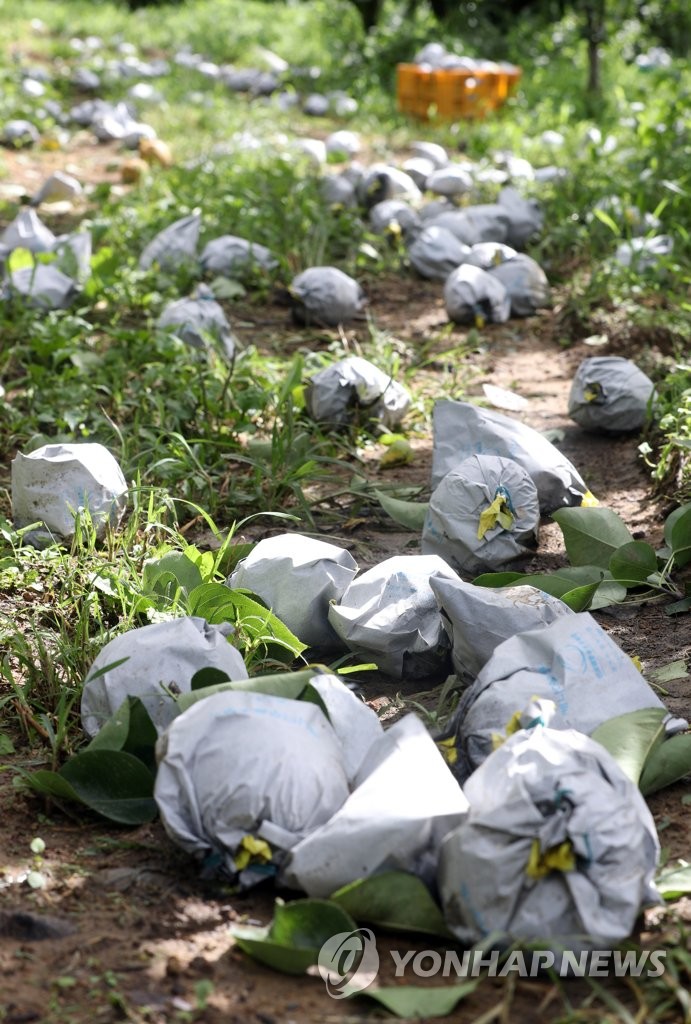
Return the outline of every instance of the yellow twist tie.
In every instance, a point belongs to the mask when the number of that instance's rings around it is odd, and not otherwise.
[[[455,746],[455,740],[453,736],[446,739],[437,741],[437,745],[444,759],[448,765],[455,765],[458,759],[458,752]]]
[[[535,879],[539,879],[544,877],[554,870],[566,872],[575,870],[575,856],[570,839],[541,853],[540,841],[536,837],[533,841],[526,870],[528,876]]]
[[[252,860],[257,862],[266,863],[270,861],[272,857],[272,852],[268,843],[251,835],[245,835],[241,841],[238,852],[234,856],[235,865],[237,870],[244,870]]]
[[[601,386],[598,382],[590,382],[584,390],[584,397],[587,403],[591,403],[597,401],[603,397],[603,390]]]
[[[500,494],[498,494],[488,508],[483,511],[480,515],[477,535],[477,539],[482,540],[487,532],[499,523],[503,529],[508,530],[512,527],[514,520],[513,514],[509,510],[508,505],[504,496]]]

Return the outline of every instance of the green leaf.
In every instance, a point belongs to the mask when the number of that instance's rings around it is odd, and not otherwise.
[[[474,585],[492,588],[497,588],[506,587],[519,584],[519,582],[525,582],[528,577],[524,573],[508,572],[485,573],[478,576],[472,581]]]
[[[644,795],[649,795],[684,778],[691,773],[691,733],[684,733],[669,737],[653,750],[645,765],[639,784]]]
[[[9,755],[14,753],[15,749],[11,739],[6,733],[0,733],[0,755]]]
[[[594,208],[593,211],[594,216],[602,223],[609,228],[610,231],[617,237],[621,237],[621,230],[611,216],[605,211],[599,208]]]
[[[671,522],[668,543],[673,552],[676,567],[682,567],[691,561],[691,502],[674,511],[668,519],[665,525],[665,536],[667,540],[667,524]]]
[[[691,610],[691,595],[666,606],[664,610],[667,615],[671,616],[684,613]]]
[[[157,807],[153,797],[154,776],[138,758],[124,751],[87,749],[72,758],[57,772],[42,770],[32,773],[20,771],[21,776],[33,790],[56,799],[80,803],[104,817],[124,825],[138,825],[153,820],[157,813]]]
[[[329,900],[303,899],[288,903],[276,905],[273,922],[269,928],[252,930],[240,927],[233,928],[232,933],[238,946],[255,959],[285,973],[294,974],[304,973],[308,967],[317,964],[320,949],[326,941],[338,933],[355,931],[357,927],[354,920],[341,908]]]
[[[181,552],[171,551],[158,559],[146,564],[143,571],[143,589],[145,594],[154,594],[165,598],[167,602],[174,602],[180,594],[187,597],[193,589],[202,584],[202,576],[200,570],[191,559]]]
[[[561,595],[561,600],[575,612],[581,612],[590,608],[592,604],[595,594],[600,586],[600,582],[595,582],[574,588]]]
[[[553,513],[552,517],[559,525],[562,531],[567,554],[572,566],[594,565],[608,570],[611,557],[617,549],[633,540],[632,536],[622,520],[614,511],[604,507],[571,507],[559,509]]]
[[[667,516],[664,526],[664,538],[667,546],[672,550],[672,531],[678,521],[688,513],[691,509],[691,502],[682,505],[677,508]]]
[[[665,731],[663,722],[668,713],[665,708],[647,708],[624,714],[608,720],[598,727],[592,734],[591,738],[598,742],[608,750],[632,782],[638,784],[650,755],[659,744],[663,743]]]
[[[78,794],[68,782],[56,772],[45,770],[40,770],[30,773],[20,768],[18,771],[22,778],[34,791],[59,800],[82,802]]]
[[[137,757],[151,770],[155,771],[155,746],[158,734],[146,708],[138,697],[128,696],[116,711],[105,723],[88,745],[85,750],[100,750],[125,751]]]
[[[618,582],[608,578],[608,573],[604,578],[593,597],[589,610],[593,611],[613,605],[621,603],[626,599],[627,593],[626,588]]]
[[[625,586],[637,586],[645,583],[649,576],[656,572],[658,566],[656,553],[652,546],[642,541],[630,541],[617,549],[610,559],[609,569],[615,580]]]
[[[256,545],[255,543],[237,543],[228,546],[223,550],[218,567],[218,571],[222,572],[226,575],[230,574],[241,560],[248,556]]]
[[[425,503],[406,501],[392,497],[375,488],[374,493],[382,507],[393,520],[413,532],[421,532],[425,521],[429,505]]]
[[[138,758],[125,751],[87,749],[67,761],[60,770],[59,776],[71,786],[81,802],[104,817],[122,824],[137,825],[153,820],[157,813],[157,807],[153,798],[154,776]]]
[[[681,896],[691,893],[691,865],[686,863],[682,862],[680,866],[664,870],[656,879],[655,883],[661,895],[666,899],[675,899]]]
[[[267,938],[253,938],[234,931],[233,936],[237,945],[246,953],[256,960],[276,970],[289,974],[304,974],[308,968],[317,962],[318,950],[308,949],[294,949],[273,941]]]
[[[399,986],[384,988],[369,988],[358,994],[374,1000],[391,1012],[402,1018],[415,1018],[426,1019],[430,1017],[443,1017],[451,1013],[460,1001],[475,990],[481,979],[477,978],[460,984],[443,987]]]
[[[300,699],[310,681],[321,670],[317,668],[293,672],[280,673],[221,683],[194,690],[193,692],[181,694],[176,701],[178,709],[182,712],[198,701],[221,692],[231,691],[238,691],[262,693],[292,699]]]
[[[625,589],[607,579],[603,570],[596,566],[585,565],[583,566],[562,568],[551,573],[525,574],[509,572],[483,574],[472,581],[475,585],[491,587],[530,585],[546,593],[561,599],[575,611],[583,611],[589,608],[602,607],[624,598],[626,594]],[[606,588],[616,587],[616,594],[607,593]]]
[[[661,684],[688,677],[689,676],[687,663],[683,660],[677,660],[666,664],[656,669],[646,670],[646,676],[652,683]]]
[[[204,551],[199,550],[196,546],[190,544],[185,547],[184,554],[200,571],[202,582],[208,582],[213,581],[215,567],[216,553],[210,550]]]
[[[188,614],[201,616],[211,623],[232,622],[253,641],[261,641],[276,648],[276,657],[284,661],[296,658],[306,649],[306,645],[299,640],[278,617],[243,590],[232,590],[220,583],[207,583],[197,587],[188,595]],[[242,636],[237,639],[242,643]]]
[[[238,281],[233,279],[218,276],[211,282],[210,287],[214,297],[218,300],[232,301],[242,297],[246,294],[246,290],[242,284]]]
[[[582,587],[590,587],[593,583],[599,586],[603,578],[603,571],[595,566],[583,566],[561,568],[551,573],[539,574],[524,577],[522,582],[528,583],[553,596],[562,598],[565,594]]]
[[[32,267],[36,264],[33,253],[29,249],[22,247],[17,247],[11,252],[7,258],[7,266],[10,274],[20,270]]]
[[[355,881],[341,888],[330,899],[346,911],[357,921],[363,921],[385,928],[415,932],[449,938],[451,934],[446,927],[441,911],[423,882],[416,876],[405,872],[391,871]]]
[[[193,675],[190,685],[192,691],[204,689],[226,682],[231,682],[227,673],[221,669],[212,666],[208,666],[199,670]]]

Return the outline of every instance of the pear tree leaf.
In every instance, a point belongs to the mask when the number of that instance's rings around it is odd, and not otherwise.
[[[561,528],[568,558],[572,566],[595,565],[608,570],[611,556],[623,545],[633,541],[633,537],[620,517],[612,510],[605,507],[586,507],[580,506],[557,509],[551,516]]]
[[[691,774],[691,733],[682,733],[669,737],[652,750],[645,764],[639,783],[640,789],[644,795],[649,795],[686,777]]]
[[[631,781],[638,785],[650,756],[660,744],[664,744],[665,731],[664,720],[668,713],[665,708],[652,707],[629,712],[605,721],[592,734],[592,738],[605,747],[614,758]]]
[[[647,543],[635,540],[626,543],[619,547],[610,558],[609,569],[614,579],[625,587],[632,587],[639,586],[645,583],[649,576],[657,571],[657,556],[655,550]]]
[[[400,986],[366,989],[358,995],[374,1000],[399,1017],[425,1020],[431,1017],[444,1017],[452,1013],[459,1002],[475,990],[481,979],[477,978],[459,984],[441,987]]]
[[[384,510],[396,522],[412,532],[421,532],[424,524],[428,509],[428,503],[406,501],[393,497],[375,489],[374,493]]]
[[[236,944],[253,958],[277,970],[291,974],[303,974],[309,967],[317,964],[320,950],[326,941],[339,933],[349,933],[357,931],[357,925],[347,912],[329,900],[311,899],[302,899],[284,904],[277,903],[272,923],[268,928],[251,930],[238,925],[232,931]]]
[[[357,921],[363,921],[379,927],[451,938],[440,909],[425,885],[417,876],[401,871],[388,871],[352,882],[331,895],[331,899],[350,914]]]

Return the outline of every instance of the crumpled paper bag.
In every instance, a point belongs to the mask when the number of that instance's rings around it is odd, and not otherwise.
[[[581,505],[585,499],[592,502],[592,496],[577,470],[561,452],[537,431],[517,420],[496,411],[453,400],[441,400],[435,403],[433,414],[434,439],[432,485],[436,486],[447,472],[472,454],[489,454],[512,459],[528,472],[537,488],[542,513],[547,514],[562,506]]]
[[[542,941],[558,949],[606,948],[628,937],[643,906],[661,902],[653,881],[660,851],[654,821],[639,791],[604,748],[575,730],[558,731],[538,726],[527,732],[515,733],[466,782],[464,791],[471,807],[464,821],[442,841],[437,882],[447,926],[467,945],[494,935],[495,942]]]
[[[25,456],[19,452],[12,463],[12,501],[14,524],[19,528],[41,520],[46,529],[38,529],[27,536],[26,540],[40,544],[48,542],[55,537],[68,541],[74,533],[74,515],[81,509],[88,510],[98,537],[103,538],[107,523],[115,527],[123,514],[126,502],[127,485],[116,459],[104,446],[96,443],[47,444]]]
[[[460,573],[474,576],[484,572],[498,571],[517,559],[525,557],[533,552],[537,545],[540,512],[536,487],[526,470],[512,460],[488,455],[474,455],[460,463],[442,478],[432,494],[423,528],[421,546],[423,554],[437,554]]]
[[[192,676],[204,668],[215,668],[225,672],[231,680],[246,679],[248,674],[240,653],[227,639],[234,629],[228,622],[213,626],[202,618],[194,616],[154,623],[127,631],[111,640],[99,653],[87,674],[81,698],[81,713],[84,730],[90,736],[94,736],[128,696],[139,697],[158,731],[162,733],[178,714],[176,701],[169,691],[178,694],[190,692]]]
[[[511,311],[511,301],[505,286],[488,272],[472,265],[465,263],[458,267],[448,276],[444,288],[444,299],[446,311],[450,320],[458,324],[482,326],[486,323],[500,323],[508,321]]]
[[[457,578],[456,574],[438,555],[393,556],[353,580],[339,604],[332,604],[329,613],[329,621],[348,649],[364,660],[376,662],[380,670],[398,679],[416,679],[441,672],[448,661],[449,644],[430,582],[431,577]]]
[[[564,602],[530,585],[520,585],[498,588],[478,586],[463,581],[435,578],[429,582],[441,609],[443,620],[452,644],[452,660],[455,672],[461,678],[475,678],[501,643],[520,633],[546,626],[560,617],[575,614]]]
[[[244,888],[275,872],[285,858],[284,852],[315,829],[325,824],[347,801],[352,783],[340,739],[332,723],[317,704],[250,692],[226,691],[200,700],[177,718],[159,742],[155,796],[165,829],[173,841],[212,869],[221,867]],[[345,733],[358,727],[362,714],[376,715],[350,695],[351,706],[341,708]]]
[[[311,647],[329,648],[340,647],[340,641],[328,621],[330,602],[341,598],[357,573],[358,566],[351,554],[345,548],[297,533],[285,533],[260,541],[245,559],[241,560],[226,581],[229,588],[247,589],[256,594],[301,641]]]
[[[462,791],[449,771],[425,727],[415,715],[410,714],[393,725],[373,743],[355,779],[352,793],[331,819],[292,848],[281,879],[287,885],[304,890],[309,896],[326,898],[341,887],[358,879],[389,870],[402,870],[418,875],[429,885],[434,881],[440,844],[445,835],[459,824],[468,806]]]
[[[398,426],[409,408],[411,399],[406,389],[369,361],[357,356],[351,356],[337,362],[314,374],[305,388],[305,403],[308,413],[317,421],[344,428],[353,418],[356,409],[366,410],[371,419],[380,419],[389,429]]]
[[[584,429],[595,432],[614,433],[638,430],[643,426],[654,389],[653,382],[630,360],[615,356],[586,358],[579,366],[573,381],[569,397],[569,416]]]

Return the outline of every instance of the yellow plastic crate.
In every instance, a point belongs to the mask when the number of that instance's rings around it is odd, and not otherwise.
[[[502,105],[520,80],[521,72],[520,68],[495,71],[458,69],[448,70],[425,70],[414,64],[398,64],[397,69],[397,106],[400,111],[424,119],[435,116],[445,119],[481,118]]]

